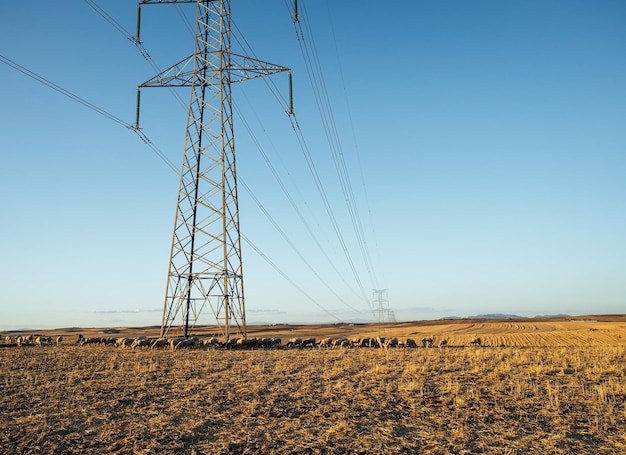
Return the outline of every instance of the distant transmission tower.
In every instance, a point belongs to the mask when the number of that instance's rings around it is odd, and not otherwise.
[[[388,300],[385,298],[387,294],[387,289],[383,289],[379,290],[375,289],[373,290],[374,296],[374,303],[378,303],[378,309],[379,323],[382,324],[385,322],[385,313],[388,313],[390,310],[388,306]],[[387,304],[387,308],[385,308],[385,304]],[[394,318],[395,321],[395,315]]]
[[[140,9],[142,5],[196,3],[195,50],[193,54],[142,84],[138,87],[191,87],[191,92],[185,141],[161,330],[161,337],[165,336],[178,316],[182,317],[183,336],[188,336],[203,310],[210,308],[216,320],[219,332],[228,341],[234,328],[245,338],[247,334],[245,311],[236,167],[234,140],[231,87],[232,83],[286,71],[290,69],[231,52],[231,0],[141,0],[139,6],[137,42],[139,38]]]

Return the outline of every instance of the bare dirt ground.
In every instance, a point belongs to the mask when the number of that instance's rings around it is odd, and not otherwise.
[[[7,346],[0,350],[0,454],[485,454],[626,454],[626,320],[621,316],[597,316],[573,320],[429,321],[388,326],[271,326],[251,330],[250,336],[315,337],[383,335],[403,337],[445,337],[461,348],[330,349],[214,350],[164,351],[117,348],[110,346],[78,346],[68,341],[60,346]],[[103,329],[63,329],[40,334],[62,334],[68,340],[79,331],[86,337]],[[121,329],[114,335],[158,335],[158,328]],[[466,347],[471,336],[482,336],[488,347]]]

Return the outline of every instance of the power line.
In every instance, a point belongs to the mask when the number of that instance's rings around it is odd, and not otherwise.
[[[283,272],[255,245],[243,234],[241,234],[242,239],[257,252],[257,254],[261,257],[281,275],[286,280],[315,305],[338,322],[342,322],[342,320],[329,311],[321,305],[300,287]]]
[[[352,223],[355,235],[371,282],[375,284],[376,280],[373,265],[365,237],[363,228],[349,176],[336,125],[321,66],[307,14],[304,7],[304,20],[307,26],[304,30],[299,20],[294,15],[294,25],[313,91],[324,128],[342,190],[344,194],[347,207]],[[364,289],[363,294],[367,300]]]
[[[65,89],[15,62],[7,57],[0,55],[0,61],[22,73],[43,84],[69,98],[100,114],[101,115],[129,129],[133,129],[133,127],[125,121],[103,109],[89,102],[83,98]]]

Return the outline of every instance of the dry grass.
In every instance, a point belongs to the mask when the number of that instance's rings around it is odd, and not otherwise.
[[[233,351],[134,351],[101,346],[79,346],[0,348],[0,429],[0,449],[5,454],[396,454],[537,454],[626,453],[626,348],[622,345],[607,346],[437,349],[389,349]]]

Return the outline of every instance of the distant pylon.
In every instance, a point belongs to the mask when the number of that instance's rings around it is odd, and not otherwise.
[[[193,54],[142,84],[138,87],[191,87],[191,93],[175,220],[161,330],[161,337],[165,336],[180,314],[182,318],[183,335],[187,337],[206,306],[213,312],[220,333],[226,340],[230,339],[232,325],[245,338],[247,334],[245,312],[243,279],[231,89],[232,83],[289,70],[283,67],[240,55],[231,53],[231,0],[142,0],[138,5],[169,3],[197,3],[195,49]]]
[[[388,301],[385,297],[388,289],[373,289],[374,297],[374,303],[378,303],[378,309],[379,323],[381,324],[385,322],[385,318],[384,316],[386,312],[389,317],[389,312],[390,310],[388,306],[384,309],[384,304],[387,303],[388,305]],[[395,320],[395,314],[394,317]]]

